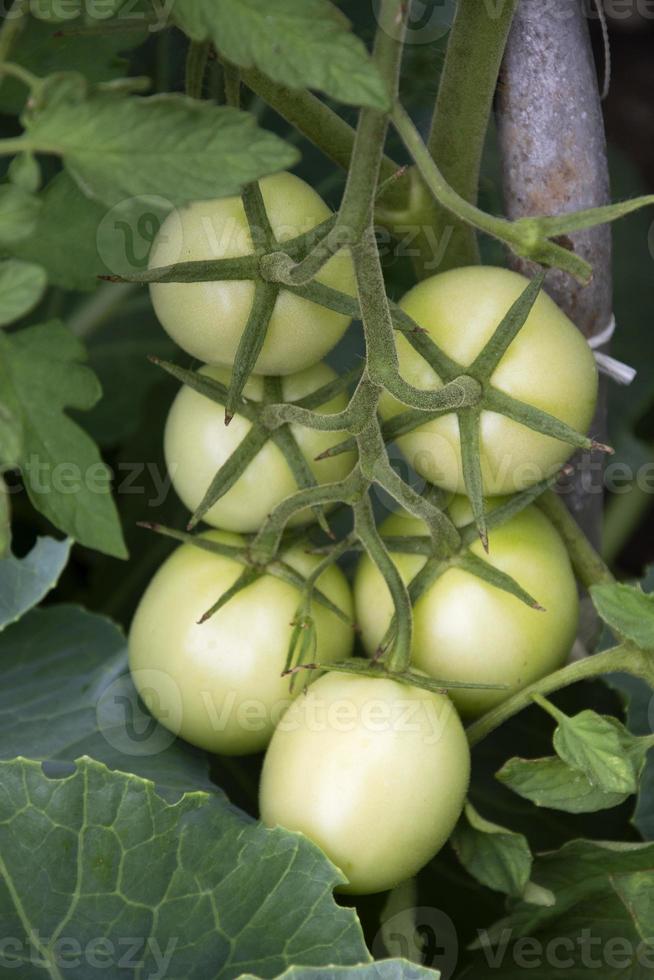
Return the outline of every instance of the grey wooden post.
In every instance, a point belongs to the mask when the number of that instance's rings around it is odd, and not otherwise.
[[[596,71],[591,51],[587,18],[595,9],[591,0],[521,0],[512,25],[498,88],[497,113],[506,211],[511,218],[537,214],[553,214],[605,204],[610,200],[605,138]],[[609,323],[612,307],[611,252],[610,228],[606,226],[573,234],[567,243],[594,266],[594,277],[589,286],[581,286],[563,272],[549,271],[545,288],[588,338],[598,333]],[[602,457],[594,453],[575,457],[575,474],[562,490],[573,514],[595,545],[600,543],[602,500]],[[601,380],[599,405],[591,432],[601,440],[605,439],[606,415],[606,384]],[[512,258],[513,267],[529,275],[529,264]]]

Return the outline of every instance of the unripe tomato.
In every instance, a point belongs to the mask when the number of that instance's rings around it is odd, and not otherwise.
[[[158,570],[145,592],[134,617],[129,636],[129,662],[135,686],[156,718],[165,726],[188,741],[210,751],[228,755],[239,755],[259,751],[268,743],[275,724],[290,700],[309,679],[302,674],[291,695],[288,678],[282,678],[294,616],[300,596],[297,588],[268,574],[243,589],[205,623],[198,622],[203,614],[239,577],[244,567],[231,558],[204,551],[188,543],[178,548]],[[349,656],[354,638],[351,626],[314,599],[312,610],[317,635],[316,659],[327,663]],[[318,588],[351,618],[353,610],[350,588],[341,571],[333,565],[318,579]],[[319,560],[296,547],[282,555],[283,560],[306,576]],[[244,542],[237,536],[212,530],[204,537],[240,547]]]
[[[446,696],[407,686],[389,679],[329,673],[317,680],[286,712],[273,736],[265,758],[260,787],[260,812],[265,824],[300,831],[314,841],[340,869],[347,880],[340,890],[356,893],[383,892],[415,874],[442,847],[452,831],[462,809],[469,780],[470,758],[466,737],[456,711]]]
[[[164,449],[167,466],[174,488],[191,512],[198,506],[215,475],[251,429],[251,422],[237,413],[227,427],[224,423],[224,407],[188,387],[183,387],[174,400],[165,426]],[[269,439],[230,490],[213,505],[203,519],[210,525],[232,531],[245,533],[257,530],[275,506],[299,488],[281,450]],[[350,472],[356,457],[350,452],[316,462],[315,456],[348,437],[345,432],[322,432],[293,424],[292,432],[317,482],[323,484],[341,480]],[[283,397],[288,400],[299,399],[333,380],[335,374],[326,364],[322,363],[296,374],[285,376],[282,381]],[[261,401],[263,389],[263,378],[251,375],[243,392],[248,400]],[[343,392],[320,407],[319,412],[329,414],[343,410],[347,406],[348,396]],[[230,372],[222,368],[205,366],[201,372],[227,385]],[[307,509],[294,516],[289,524],[301,524],[315,519],[314,511]]]
[[[487,557],[479,540],[471,546],[471,552],[513,577],[546,611],[531,608],[516,597],[457,567],[448,568],[415,603],[412,657],[414,665],[438,680],[507,685],[507,690],[450,689],[449,696],[463,715],[471,717],[480,715],[530,683],[563,665],[574,641],[578,619],[578,599],[575,580],[564,544],[550,521],[536,507],[529,507],[489,534],[490,553]],[[380,572],[367,557],[361,558],[355,581],[355,603],[364,646],[370,655],[376,651],[392,618],[392,599]],[[397,513],[382,524],[381,533],[390,536],[427,535],[422,521]],[[396,553],[392,555],[404,581],[408,583],[426,562],[424,556]],[[471,519],[468,500],[454,499],[449,513],[459,527]]]
[[[150,290],[154,309],[163,327],[180,347],[203,362],[231,367],[252,305],[254,283],[248,280],[152,284]],[[163,223],[152,246],[149,267],[155,268],[179,262],[237,257],[253,253],[253,244],[241,198],[237,196],[208,201],[199,201],[172,212]],[[265,341],[256,363],[256,373],[280,375],[296,372],[318,362],[337,343],[349,324],[349,318],[282,290],[277,298]],[[278,241],[283,242],[309,231],[330,216],[330,210],[317,193],[300,178],[285,172],[262,178],[260,187],[270,224]],[[328,261],[317,276],[318,281],[353,296],[356,294],[353,266],[349,252],[342,250]]]
[[[582,433],[588,431],[597,399],[597,372],[592,351],[579,331],[548,295],[541,291],[524,325],[505,353],[490,380],[502,392],[547,412]],[[405,295],[400,305],[424,329],[446,354],[464,366],[470,366],[514,301],[518,298],[528,281],[517,273],[501,268],[476,266],[448,271],[420,282]],[[554,473],[574,451],[569,445],[533,430],[500,414],[483,410],[481,418],[481,462],[484,490],[488,494],[503,494],[522,490]],[[458,493],[464,492],[458,421],[454,413],[429,421],[397,440],[400,447],[415,470],[432,483]],[[400,334],[397,339],[401,373],[406,380],[419,388],[432,389],[441,387],[440,377]],[[389,418],[406,408],[386,394],[379,405],[384,418]]]

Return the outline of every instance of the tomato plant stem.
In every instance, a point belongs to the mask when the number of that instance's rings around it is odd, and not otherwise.
[[[625,672],[645,680],[650,686],[654,686],[654,665],[652,654],[638,649],[625,643],[606,651],[570,664],[523,689],[484,715],[468,727],[467,732],[469,742],[472,747],[481,741],[504,722],[532,703],[535,695],[546,695],[580,681],[616,672]]]
[[[537,500],[539,506],[555,526],[563,539],[571,559],[576,576],[586,588],[599,583],[616,581],[608,567],[586,537],[565,505],[562,498],[550,489]]]
[[[198,99],[202,98],[204,77],[209,55],[210,45],[209,41],[191,41],[188,46],[185,70],[185,90],[187,95],[192,98]]]
[[[511,0],[502,4],[498,14],[491,14],[487,5],[476,0],[460,0],[449,36],[445,60],[427,143],[428,150],[448,183],[469,203],[476,204],[482,155],[501,61],[513,16],[518,0]],[[426,208],[422,219],[429,221],[437,242],[441,243],[447,234],[447,246],[438,270],[478,263],[479,258],[476,236],[471,226],[455,218],[435,201],[431,209]],[[420,250],[424,260],[424,248]],[[433,266],[426,271],[434,272]]]

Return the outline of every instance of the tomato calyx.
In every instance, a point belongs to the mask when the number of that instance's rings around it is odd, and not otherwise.
[[[374,679],[382,678],[395,681],[410,687],[416,687],[436,694],[446,694],[449,689],[505,690],[507,686],[503,684],[489,684],[452,680],[443,680],[431,677],[421,672],[407,668],[400,670],[395,670],[379,659],[364,660],[359,658],[350,658],[341,661],[330,663],[301,662],[285,670],[283,676],[296,676],[303,671],[336,672],[370,677]]]

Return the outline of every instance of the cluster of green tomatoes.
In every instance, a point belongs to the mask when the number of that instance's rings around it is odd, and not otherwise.
[[[294,581],[266,572],[236,590],[244,566],[233,557],[276,505],[298,488],[282,449],[271,440],[264,441],[240,476],[203,516],[210,529],[197,540],[222,545],[221,554],[186,542],[159,569],[142,598],[130,632],[130,664],[136,686],[157,718],[187,741],[217,754],[238,755],[266,750],[260,789],[260,809],[263,822],[303,832],[327,853],[345,876],[344,890],[359,893],[383,891],[417,872],[447,840],[461,812],[469,780],[470,756],[462,720],[479,716],[519,689],[563,665],[574,640],[578,617],[577,587],[563,541],[543,513],[532,505],[490,532],[488,555],[476,539],[464,552],[510,576],[538,602],[531,606],[453,562],[414,603],[413,668],[435,679],[460,683],[446,694],[406,685],[391,678],[318,671],[283,676],[300,593]],[[540,293],[524,326],[492,374],[495,387],[586,432],[593,414],[597,384],[594,358],[584,339],[549,297]],[[523,277],[501,268],[471,267],[435,275],[410,289],[400,305],[459,364],[470,365],[526,285]],[[243,392],[247,403],[260,402],[272,377],[283,399],[296,401],[324,387],[336,375],[322,359],[347,330],[349,318],[284,290],[280,291],[255,369]],[[185,352],[205,363],[200,372],[226,384],[253,301],[252,281],[153,283],[150,291],[158,320]],[[337,564],[325,568],[315,584],[327,602],[312,602],[316,663],[329,664],[352,657],[356,625],[366,654],[376,657],[394,615],[391,594],[377,565],[364,553],[351,586]],[[173,486],[184,504],[194,512],[218,471],[250,431],[252,422],[238,412],[227,427],[221,405],[184,385],[171,406],[164,433],[165,456]],[[557,470],[571,452],[567,444],[486,410],[481,417],[481,467],[488,508]],[[150,266],[250,254],[254,248],[240,197],[193,203],[168,215],[153,245]],[[469,523],[456,415],[430,418],[397,441],[416,473],[451,494],[448,515],[458,528]],[[330,212],[314,189],[286,172],[260,181],[269,223],[280,242],[323,222]],[[357,461],[353,452],[324,457],[325,451],[347,438],[347,434],[290,427],[316,483],[344,480]],[[422,521],[398,511],[379,527],[403,580],[409,584],[428,559],[416,549],[393,550],[393,541],[427,535]],[[321,561],[296,531],[316,518],[308,509],[292,518],[294,543],[276,559],[305,580]],[[402,337],[396,338],[402,377],[420,389],[438,389],[442,380]],[[318,280],[354,297],[356,286],[350,254],[342,249],[319,272]],[[348,395],[342,391],[315,410],[329,414],[345,410]],[[389,419],[404,407],[385,394],[380,414]],[[203,615],[230,588],[235,592],[210,618]]]

